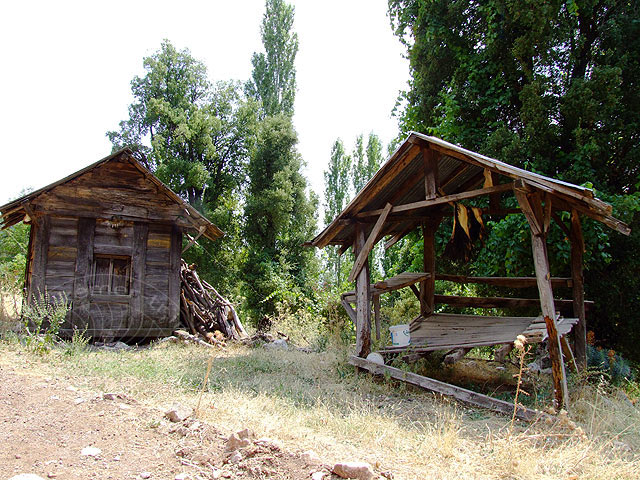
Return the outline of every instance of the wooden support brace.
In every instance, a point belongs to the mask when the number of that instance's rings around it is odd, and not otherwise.
[[[380,294],[373,294],[373,304],[374,312],[375,326],[376,340],[380,341],[381,335],[381,328],[380,305]]]
[[[357,275],[355,292],[356,294],[356,355],[364,358],[370,353],[371,335],[370,316],[371,312],[370,303],[370,283],[368,262],[365,263]],[[354,247],[354,253],[358,256],[364,251],[365,243],[365,235],[361,224],[356,224]]]
[[[571,246],[571,269],[573,284],[573,312],[575,317],[579,319],[573,330],[576,362],[579,369],[586,368],[587,359],[586,356],[586,316],[584,294],[583,261],[584,245],[580,216],[576,210],[572,210],[571,215],[571,228],[570,232]]]
[[[371,251],[388,215],[392,208],[392,204],[387,203],[374,226],[361,250],[358,252],[357,257],[348,279],[350,282],[354,282],[356,278],[368,260],[368,256]]]

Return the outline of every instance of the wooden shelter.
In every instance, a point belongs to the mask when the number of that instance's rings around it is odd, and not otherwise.
[[[180,275],[183,232],[194,231],[197,238],[202,235],[211,239],[219,238],[223,232],[172,191],[136,160],[130,150],[123,149],[61,180],[0,207],[0,226],[4,229],[22,221],[31,225],[25,281],[26,300],[32,302],[46,293],[50,297],[64,293],[72,303],[72,309],[60,332],[69,336],[75,328],[86,329],[89,336],[105,339],[149,338],[170,334],[180,323]]]
[[[355,365],[362,367],[364,358],[370,353],[372,305],[379,336],[379,295],[399,288],[410,287],[420,299],[420,315],[410,323],[411,350],[414,354],[431,350],[451,350],[463,356],[473,346],[511,344],[518,334],[525,334],[531,342],[547,338],[552,362],[555,397],[558,406],[567,405],[566,379],[562,351],[571,356],[569,345],[564,336],[573,328],[575,350],[578,366],[586,365],[586,331],[583,280],[583,242],[580,216],[588,216],[626,235],[630,233],[629,227],[611,215],[612,206],[594,197],[592,190],[533,173],[465,149],[434,137],[413,132],[341,213],[310,244],[319,248],[337,244],[342,254],[351,246],[356,259],[349,280],[355,282],[356,290],[342,295],[342,304],[356,324],[357,337]],[[442,274],[437,271],[434,235],[444,216],[453,215],[459,221],[463,213],[479,217],[483,215],[502,216],[515,213],[524,214],[530,227],[536,277],[515,278],[469,277]],[[421,227],[424,239],[423,272],[407,273],[370,285],[368,257],[375,244],[386,237],[385,248],[390,247],[410,232]],[[465,283],[477,283],[516,288],[537,286],[540,299],[444,296],[435,294],[436,279]],[[551,278],[545,241],[553,220],[571,241],[571,278]],[[437,304],[483,308],[510,308],[540,306],[540,317],[505,317],[441,314],[436,312]],[[573,298],[569,300],[554,300],[553,289],[556,285],[572,288]],[[462,201],[479,197],[489,197],[485,207],[467,211]],[[520,208],[505,209],[502,199],[507,195],[514,195]],[[564,224],[558,211],[570,212],[570,225]],[[386,348],[382,353],[397,352],[403,349]],[[559,315],[558,310],[572,314],[567,319]]]

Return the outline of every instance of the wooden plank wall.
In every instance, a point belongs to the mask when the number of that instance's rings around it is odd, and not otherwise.
[[[168,298],[171,261],[172,227],[168,225],[150,224],[146,247],[145,276],[143,297],[144,309],[142,326],[147,329],[168,327],[170,324],[169,319],[169,302]]]
[[[69,335],[74,325],[81,329],[86,327],[90,335],[107,338],[125,336],[130,337],[156,335],[169,333],[179,325],[179,297],[180,279],[179,274],[182,236],[181,229],[171,224],[123,221],[118,223],[118,228],[112,228],[111,220],[95,218],[41,215],[33,226],[30,271],[27,287],[31,296],[46,289],[50,297],[64,292],[73,304],[73,309],[62,328]],[[91,291],[95,255],[114,255],[131,257],[131,271],[129,295],[116,295],[96,294]]]

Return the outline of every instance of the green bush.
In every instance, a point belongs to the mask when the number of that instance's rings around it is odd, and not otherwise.
[[[44,294],[40,293],[37,298],[26,304],[23,309],[23,322],[25,326],[26,338],[27,347],[33,351],[40,354],[47,353],[51,348],[57,339],[60,328],[64,322],[71,307],[71,303],[64,292],[58,296],[49,296],[46,290]]]

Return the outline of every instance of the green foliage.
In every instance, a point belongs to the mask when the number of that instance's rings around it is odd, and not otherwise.
[[[47,353],[51,348],[58,337],[59,330],[71,308],[71,303],[64,292],[58,296],[50,296],[45,290],[44,294],[40,293],[37,298],[33,298],[30,302],[24,305],[22,314],[25,328],[27,347],[34,352],[41,354]]]
[[[587,367],[591,373],[602,374],[606,374],[611,383],[618,386],[624,383],[624,381],[630,381],[634,379],[634,374],[628,362],[619,354],[613,351],[609,351],[589,345],[587,346]]]
[[[303,293],[310,293],[309,288],[315,276],[313,269],[314,252],[301,245],[312,236],[315,230],[314,213],[317,208],[317,199],[312,195],[308,197],[306,191],[306,179],[301,175],[302,160],[295,148],[297,137],[290,117],[285,114],[272,117],[266,117],[260,126],[256,150],[249,164],[250,191],[246,199],[244,237],[249,248],[243,271],[247,286],[246,295],[249,312],[255,324],[264,327],[268,326],[268,318],[275,314],[276,303],[285,299],[294,300]]]
[[[298,40],[297,33],[293,31],[294,13],[294,7],[281,0],[266,0],[266,9],[261,28],[261,37],[266,53],[254,53],[252,59],[253,70],[252,79],[247,85],[247,93],[261,102],[265,117],[280,114],[293,115],[296,89],[296,79],[295,60],[298,50]]]
[[[208,80],[206,67],[202,62],[192,57],[187,49],[178,51],[168,40],[164,40],[159,51],[142,61],[147,75],[132,79],[131,86],[135,101],[129,108],[129,119],[120,123],[120,131],[112,131],[107,134],[114,146],[114,150],[127,146],[133,149],[153,168],[160,179],[176,192],[186,196],[191,204],[201,209],[204,201],[215,206],[220,197],[241,186],[245,180],[243,172],[252,144],[255,127],[255,104],[243,97],[240,84],[235,82],[220,82],[213,84]]]
[[[202,247],[194,246],[184,255],[188,262],[197,264],[202,275],[215,281],[223,294],[239,297],[239,269],[245,254],[241,237],[242,211],[241,191],[246,185],[248,160],[255,143],[258,104],[253,100],[245,97],[239,82],[210,82],[205,65],[193,57],[188,50],[178,50],[166,39],[158,51],[143,60],[145,76],[135,76],[131,83],[134,101],[129,108],[129,119],[120,123],[120,130],[107,133],[115,150],[127,146],[133,149],[142,161],[155,171],[156,175],[174,191],[184,197],[225,232],[225,236],[214,243],[204,239],[198,240]]]
[[[596,311],[587,318],[601,341],[624,351],[629,358],[640,359],[639,317],[636,313],[640,306],[637,256],[631,253],[640,250],[637,207],[640,182],[640,89],[636,88],[640,70],[640,5],[635,2],[577,0],[573,2],[494,0],[484,2],[433,0],[389,0],[389,12],[394,30],[406,47],[411,69],[410,89],[401,95],[398,110],[402,132],[414,130],[432,134],[514,165],[579,184],[596,185],[600,197],[614,203],[614,213],[632,225],[632,236],[625,238],[591,219],[584,221],[586,296],[596,302]],[[487,243],[475,253],[477,258],[471,273],[486,275],[527,275],[532,273],[529,232],[522,218],[508,215],[503,221],[489,222]],[[553,275],[567,275],[570,246],[562,231],[553,227],[548,242]],[[406,248],[400,263],[411,264],[409,252]],[[456,265],[464,270],[469,265]]]
[[[23,288],[26,259],[29,238],[30,226],[24,223],[20,223],[8,229],[0,230],[0,288],[13,292],[18,292]]]

